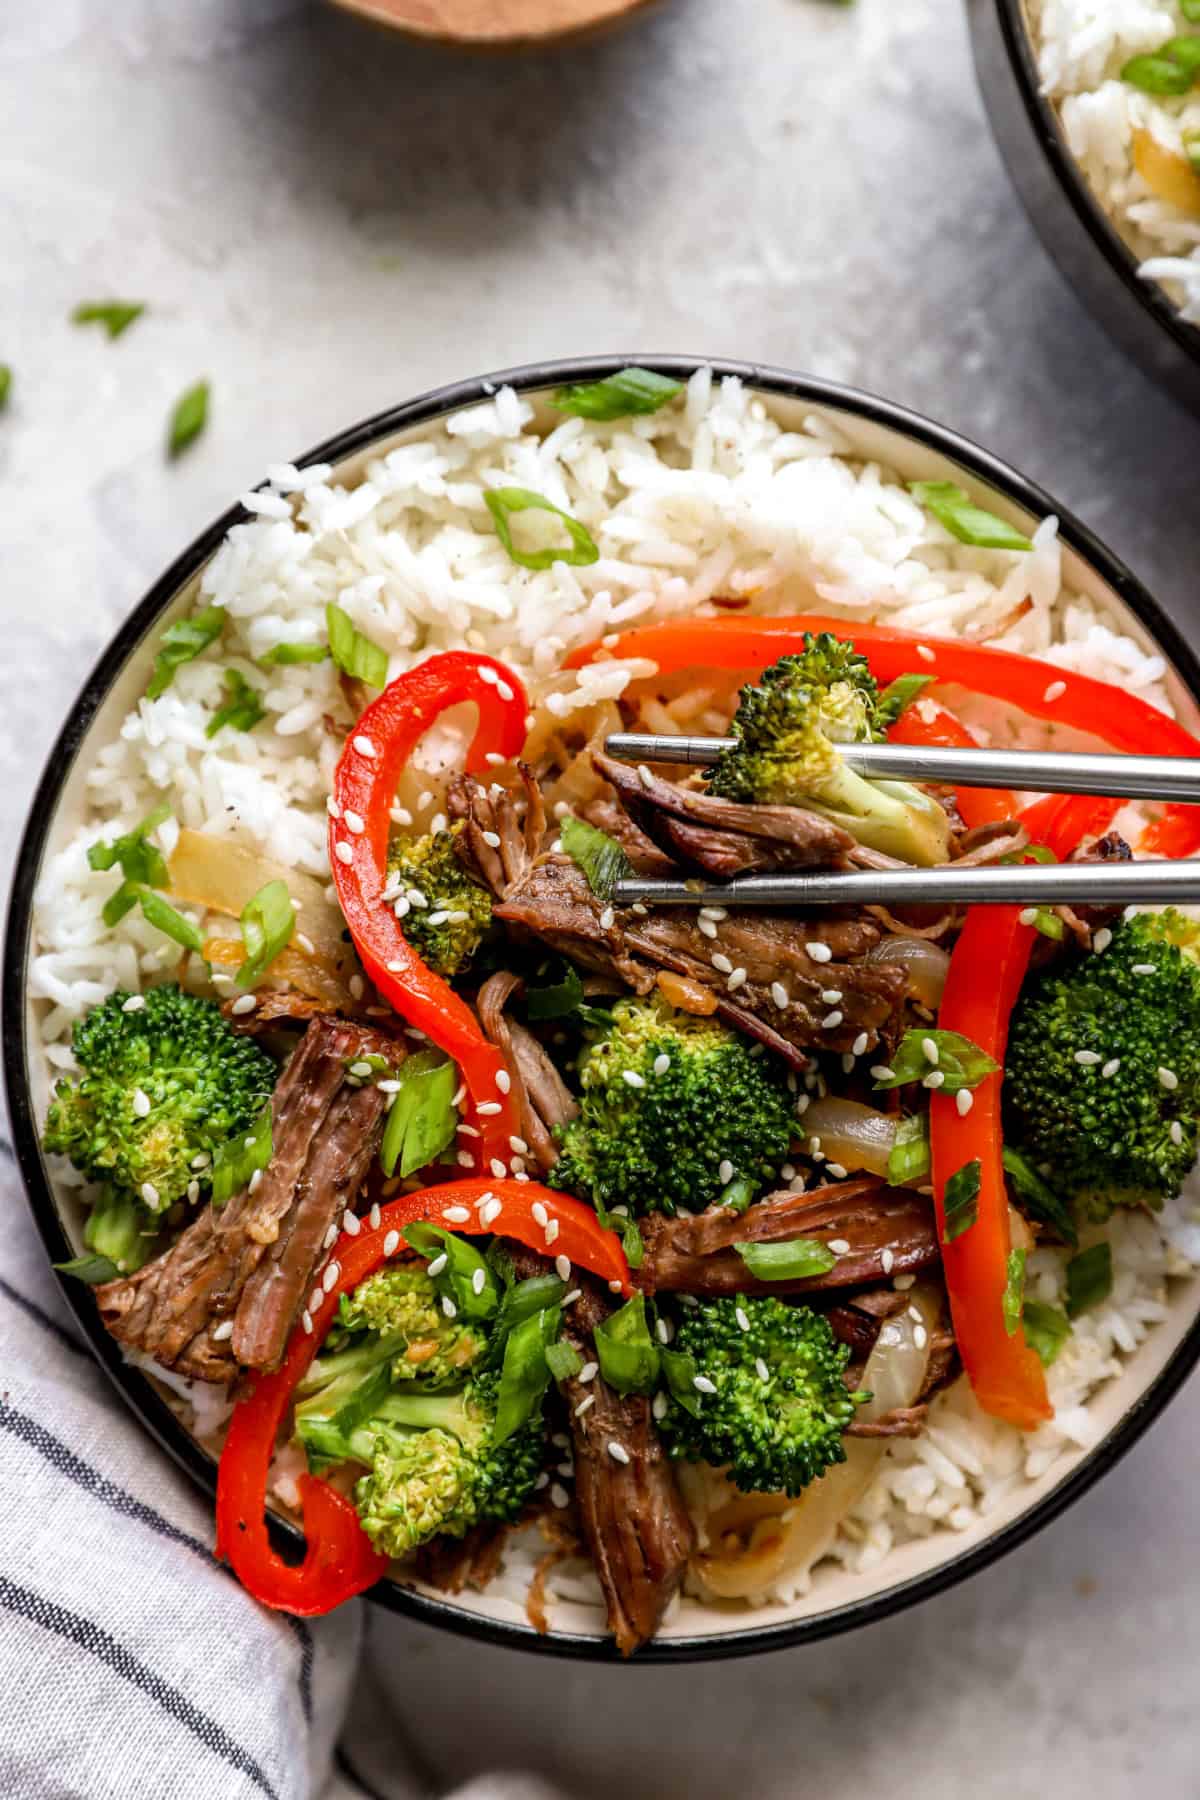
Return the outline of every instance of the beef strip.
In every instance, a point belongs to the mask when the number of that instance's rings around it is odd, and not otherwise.
[[[541,790],[528,764],[517,764],[523,790],[524,818],[519,817],[516,796],[497,782],[487,788],[467,775],[458,775],[447,789],[447,809],[451,819],[464,822],[457,844],[458,853],[468,868],[480,877],[497,898],[503,899],[526,879],[545,837],[546,817]]]
[[[486,1521],[471,1528],[460,1538],[440,1535],[419,1547],[414,1558],[414,1569],[418,1579],[446,1593],[457,1596],[467,1587],[480,1592],[488,1586],[500,1567],[506,1541],[514,1527],[493,1521]]]
[[[643,1222],[645,1258],[634,1279],[645,1292],[678,1291],[709,1295],[748,1293],[817,1293],[880,1282],[888,1275],[911,1273],[937,1264],[940,1254],[933,1211],[929,1201],[910,1190],[890,1188],[872,1176],[824,1186],[810,1193],[786,1191],[768,1196],[740,1215],[716,1206],[696,1216],[653,1216]],[[850,1250],[839,1253],[833,1267],[822,1275],[766,1282],[753,1278],[734,1246],[739,1241],[766,1243],[786,1242],[800,1237],[849,1242]],[[890,1249],[891,1258],[885,1270],[883,1256]]]
[[[344,1081],[347,1061],[377,1052],[397,1066],[405,1056],[404,1046],[374,1030],[323,1015],[313,1020],[280,1078],[273,1097],[273,1156],[254,1192],[245,1189],[219,1210],[208,1205],[168,1251],[131,1276],[119,1278],[96,1289],[101,1315],[113,1336],[185,1375],[209,1381],[229,1381],[240,1366],[265,1370],[277,1367],[322,1253],[326,1231],[354,1202],[375,1153],[382,1129],[386,1099],[374,1084],[355,1088]],[[232,1333],[215,1333],[232,1322]]]
[[[557,1163],[559,1152],[553,1133],[555,1128],[574,1118],[580,1109],[542,1045],[526,1027],[505,1012],[508,1002],[523,987],[519,977],[501,970],[485,981],[477,996],[477,1013],[486,1036],[502,1051],[512,1082],[512,1094],[520,1115],[520,1133],[543,1172],[548,1172]]]
[[[594,768],[614,787],[623,807],[638,829],[678,864],[719,877],[762,871],[843,866],[855,840],[847,833],[819,815],[796,806],[743,804],[663,780],[646,768],[635,769],[597,752],[592,757]]]

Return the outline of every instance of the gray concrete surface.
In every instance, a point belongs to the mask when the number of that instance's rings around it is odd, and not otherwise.
[[[528,60],[467,61],[401,44],[291,0],[9,0],[0,9],[0,358],[15,370],[11,407],[0,424],[1,842],[10,846],[43,754],[87,666],[144,586],[210,517],[274,461],[373,411],[448,378],[547,355],[615,349],[706,351],[800,366],[888,394],[974,436],[1051,489],[1132,564],[1184,626],[1196,629],[1195,501],[1200,431],[1113,350],[1063,287],[1021,216],[986,130],[957,0],[674,0],[612,41]],[[1120,1800],[1143,1787],[1162,1800],[1195,1794],[1191,1678],[1200,1653],[1192,1564],[1200,1400],[1193,1389],[1102,1487],[1036,1542],[970,1585],[867,1634],[767,1660],[681,1671],[575,1670],[468,1645],[375,1616],[355,1738],[363,1769],[395,1766],[384,1728],[399,1718],[436,1782],[524,1766],[590,1794],[896,1796]],[[213,381],[212,427],[184,461],[168,467],[161,449],[172,400],[201,374]],[[77,301],[113,295],[147,300],[150,314],[116,345],[66,322]]]

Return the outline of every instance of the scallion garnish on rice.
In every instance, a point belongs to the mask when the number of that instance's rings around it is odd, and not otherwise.
[[[216,712],[206,728],[206,736],[212,739],[226,724],[244,733],[251,730],[267,715],[259,691],[236,670],[231,668],[225,671],[224,682],[226,694],[225,704]]]
[[[153,889],[167,886],[169,878],[166,863],[160,850],[149,841],[149,835],[171,816],[169,808],[164,802],[130,832],[109,842],[92,844],[87,853],[89,866],[99,873],[119,866],[124,878],[121,884],[109,897],[102,910],[102,921],[110,930],[138,904],[147,922],[185,949],[198,953],[202,950],[202,940],[196,927]]]
[[[1025,1300],[1022,1312],[1022,1325],[1026,1341],[1047,1368],[1055,1361],[1072,1330],[1070,1322],[1061,1309],[1033,1300]]]
[[[162,634],[151,678],[146,690],[146,699],[156,699],[172,685],[177,668],[197,657],[220,637],[226,617],[224,607],[212,605],[189,617],[172,623]]]
[[[559,388],[550,404],[558,411],[600,422],[609,422],[628,416],[652,414],[684,390],[681,382],[634,365],[593,383],[568,385]]]
[[[168,433],[168,453],[174,459],[192,444],[204,429],[207,422],[210,388],[207,380],[201,380],[188,389],[177,401],[170,418]]]
[[[918,481],[908,483],[909,491],[958,541],[970,546],[1028,552],[1033,547],[1031,540],[1005,521],[973,503],[965,490],[950,481]]]
[[[599,549],[586,528],[569,514],[535,491],[520,487],[505,487],[485,490],[484,498],[495,525],[496,531],[511,561],[524,568],[538,571],[548,569],[558,562],[573,566],[587,566],[599,560]],[[530,510],[551,513],[564,523],[571,541],[567,547],[550,547],[538,550],[519,550],[514,543],[510,520],[514,515]]]
[[[281,642],[258,658],[259,663],[264,666],[308,664],[318,664],[326,660],[330,655],[329,647],[325,645],[295,642]]]
[[[72,312],[71,321],[77,325],[96,323],[104,327],[110,340],[115,340],[146,311],[145,303],[110,300],[80,303]]]
[[[1171,38],[1158,52],[1137,55],[1127,61],[1121,69],[1121,79],[1147,93],[1166,96],[1179,96],[1190,92],[1200,68],[1200,36]]]
[[[1067,1263],[1066,1274],[1067,1293],[1066,1308],[1069,1317],[1073,1319],[1083,1311],[1105,1299],[1111,1292],[1113,1283],[1111,1246],[1106,1239],[1078,1253]]]
[[[11,392],[13,378],[11,366],[0,362],[0,411],[6,406]]]
[[[290,941],[295,927],[295,912],[286,883],[280,878],[267,883],[247,902],[240,917],[247,958],[237,971],[236,980],[240,986],[249,987],[260,978],[268,966]]]
[[[343,608],[330,602],[325,609],[330,652],[337,667],[349,676],[377,689],[381,689],[387,684],[388,660],[386,652],[358,629]]]

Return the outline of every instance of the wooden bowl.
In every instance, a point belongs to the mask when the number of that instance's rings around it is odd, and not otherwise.
[[[533,47],[613,27],[653,4],[656,0],[331,0],[340,10],[411,36],[468,48],[506,48]]]

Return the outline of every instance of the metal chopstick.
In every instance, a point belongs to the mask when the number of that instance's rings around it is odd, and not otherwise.
[[[812,906],[982,904],[1042,905],[1183,903],[1200,900],[1200,860],[996,865],[959,867],[952,864],[926,868],[749,875],[718,883],[701,880],[667,880],[632,875],[617,882],[612,897],[617,904],[807,908]]]
[[[972,787],[998,787],[1160,801],[1200,801],[1200,759],[1123,754],[944,748],[875,743],[838,746],[846,767],[865,776]],[[622,733],[607,738],[606,753],[618,760],[633,763],[712,764],[732,740],[718,737],[680,736]]]

